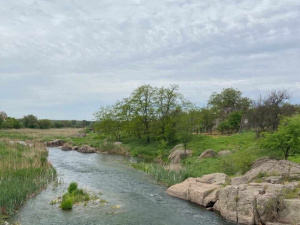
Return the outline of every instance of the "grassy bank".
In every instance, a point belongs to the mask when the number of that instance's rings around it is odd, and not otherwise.
[[[12,144],[7,141],[0,141],[0,202],[1,216],[4,217],[12,215],[28,197],[34,195],[47,185],[47,183],[55,178],[55,171],[47,160],[48,153],[44,146],[37,142],[31,147],[20,144]]]
[[[180,182],[189,177],[200,177],[206,174],[221,172],[231,176],[235,176],[243,174],[248,171],[251,167],[252,162],[259,158],[266,156],[277,159],[282,159],[282,152],[273,152],[264,150],[259,147],[259,141],[253,132],[245,132],[247,133],[236,134],[231,136],[213,135],[215,136],[207,135],[194,135],[192,140],[187,147],[192,150],[193,156],[182,159],[182,168],[174,171],[170,171],[168,164],[159,165],[151,163],[147,163],[133,164],[133,167],[139,170],[152,174],[155,179],[168,185],[169,186]],[[198,158],[201,153],[207,149],[211,149],[217,152],[224,150],[230,150],[232,154],[224,156],[200,159]],[[300,155],[295,155],[289,160],[300,163]],[[167,152],[170,153],[170,148]]]
[[[163,141],[158,141],[152,140],[149,144],[133,138],[129,138],[121,140],[123,144],[119,146],[114,145],[114,140],[110,140],[103,135],[96,133],[87,133],[86,137],[74,137],[78,132],[82,132],[82,129],[61,129],[39,130],[25,129],[27,130],[20,130],[0,131],[0,138],[7,137],[11,139],[25,140],[30,139],[48,140],[57,139],[62,139],[74,146],[88,145],[110,153],[122,154],[129,152],[131,156],[144,158],[146,163],[132,165],[137,169],[144,171],[153,175],[156,179],[169,185],[180,182],[189,177],[199,177],[205,174],[220,172],[233,176],[242,174],[249,170],[252,162],[261,157],[268,156],[278,159],[282,158],[281,153],[270,152],[260,149],[259,145],[259,141],[255,136],[255,132],[248,132],[235,134],[230,136],[224,135],[194,135],[191,141],[188,145],[188,149],[192,149],[193,156],[187,158],[182,161],[182,168],[175,171],[170,171],[168,165],[168,156],[173,148],[177,143],[167,143]],[[224,150],[230,150],[232,153],[226,156],[203,159],[199,159],[198,156],[207,149],[211,149],[217,152]],[[297,155],[290,158],[291,161],[300,163],[300,157]],[[156,164],[157,161],[161,164]]]

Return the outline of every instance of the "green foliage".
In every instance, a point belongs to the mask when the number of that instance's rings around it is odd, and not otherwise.
[[[48,182],[54,179],[56,174],[54,169],[47,163],[41,161],[41,157],[46,157],[47,153],[46,149],[42,145],[31,148],[20,144],[10,144],[7,142],[0,141],[0,203],[1,215],[12,215],[28,197],[34,195],[47,185]]]
[[[269,149],[275,151],[280,151],[282,152],[285,159],[296,154],[296,153],[300,153],[300,115],[297,115],[293,117],[288,117],[283,119],[280,124],[277,131],[275,131],[272,133],[264,133],[264,137],[261,142],[261,146],[264,148]]]
[[[184,170],[175,171],[171,170],[169,170],[163,166],[162,165],[146,163],[139,163],[137,164],[131,164],[135,169],[143,171],[150,174],[158,181],[167,185],[167,186],[171,186],[177,183],[179,183],[181,182],[188,177],[185,172]]]
[[[178,138],[181,144],[182,143],[184,146],[185,151],[187,148],[188,143],[192,140],[192,125],[190,117],[186,114],[182,114],[180,118],[180,120],[178,124]]]
[[[8,117],[5,119],[6,120],[2,122],[1,127],[1,128],[8,129],[19,129],[23,127],[23,124],[19,121],[14,118]]]
[[[43,119],[41,120],[39,120],[38,123],[40,129],[50,129],[53,125],[51,120]]]
[[[228,116],[226,120],[219,124],[218,129],[222,134],[225,132],[231,133],[236,132],[240,131],[239,130],[242,117],[242,112],[235,112],[228,115]]]
[[[134,137],[138,139],[142,142],[145,141],[148,143],[151,141],[164,140],[172,143],[176,138],[176,135],[178,131],[178,125],[181,114],[185,112],[189,106],[189,104],[178,91],[178,86],[174,85],[167,87],[155,88],[149,85],[143,85],[133,91],[129,98],[126,98],[112,106],[105,107],[101,107],[99,111],[95,113],[95,116],[98,121],[95,125],[95,130],[100,133],[105,134],[107,137],[118,141],[125,138],[130,138]]]
[[[68,188],[68,192],[71,193],[76,190],[77,190],[78,184],[76,182],[72,182],[69,186]]]
[[[226,88],[228,89],[223,89],[221,93],[217,93],[215,91],[210,97],[208,104],[222,113],[231,113],[237,111],[244,111],[248,109],[251,103],[251,100],[242,96],[242,92],[236,89],[232,88]]]
[[[23,124],[26,128],[39,128],[38,120],[36,116],[32,115],[26,115],[28,116],[24,116],[22,120]]]
[[[70,198],[67,198],[61,202],[61,206],[60,206],[62,210],[71,210],[73,208],[74,198],[72,197],[68,197]]]
[[[61,209],[64,210],[71,210],[74,204],[82,202],[86,202],[90,200],[90,195],[82,189],[78,189],[78,186],[76,182],[72,182],[69,186],[68,188],[68,192],[66,193],[62,196]]]

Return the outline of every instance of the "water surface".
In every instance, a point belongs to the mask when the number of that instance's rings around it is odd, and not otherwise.
[[[50,225],[54,224],[91,225],[175,225],[192,225],[196,224],[207,225],[227,225],[234,224],[227,221],[215,213],[207,211],[203,208],[197,205],[168,196],[165,192],[166,187],[155,182],[151,176],[142,172],[135,170],[127,164],[132,158],[120,156],[100,154],[83,154],[75,151],[65,152],[57,148],[49,148],[49,159],[58,172],[59,177],[66,184],[60,185],[57,189],[50,186],[35,197],[30,199],[26,203],[12,220],[21,222],[22,225]],[[85,188],[96,193],[103,193],[100,197],[110,202],[104,206],[84,207],[86,206],[75,206],[72,211],[68,212],[60,210],[57,205],[49,205],[51,201],[65,192],[69,183],[76,181],[81,188]],[[120,206],[120,209],[112,209],[111,206]]]

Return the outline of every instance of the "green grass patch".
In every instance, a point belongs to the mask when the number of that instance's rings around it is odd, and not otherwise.
[[[74,204],[82,202],[86,202],[90,200],[90,195],[82,189],[78,189],[78,187],[77,183],[73,182],[69,185],[68,190],[69,191],[62,196],[62,201],[60,206],[62,210],[71,210]]]
[[[0,210],[1,216],[9,216],[13,214],[27,198],[37,193],[56,177],[56,172],[47,161],[48,152],[43,145],[35,144],[34,147],[30,147],[19,144],[11,144],[4,141],[0,141]]]
[[[179,183],[188,178],[186,174],[185,170],[174,171],[170,170],[169,170],[165,167],[161,165],[153,163],[135,163],[131,164],[135,169],[143,171],[152,175],[156,181],[166,184],[167,186],[171,186],[177,183]]]

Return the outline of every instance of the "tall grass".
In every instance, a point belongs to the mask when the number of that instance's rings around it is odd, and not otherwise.
[[[15,129],[1,130],[0,128],[0,138],[7,138],[19,140],[35,140],[39,139],[40,140],[47,141],[55,139],[61,139],[71,137],[75,135],[79,132],[83,130],[84,129],[78,128],[63,128],[61,129]]]
[[[18,143],[14,144],[2,140],[0,143],[0,210],[1,216],[8,216],[13,214],[15,210],[19,208],[21,204],[25,202],[27,198],[35,194],[47,185],[48,182],[54,179],[56,175],[55,171],[47,160],[48,153],[45,147],[40,142],[34,142],[32,147],[26,146]]]
[[[170,170],[165,166],[154,163],[135,163],[131,164],[135,169],[143,171],[152,175],[156,181],[166,184],[167,186],[171,186],[177,183],[179,183],[188,178],[186,171],[181,169],[177,170]]]

